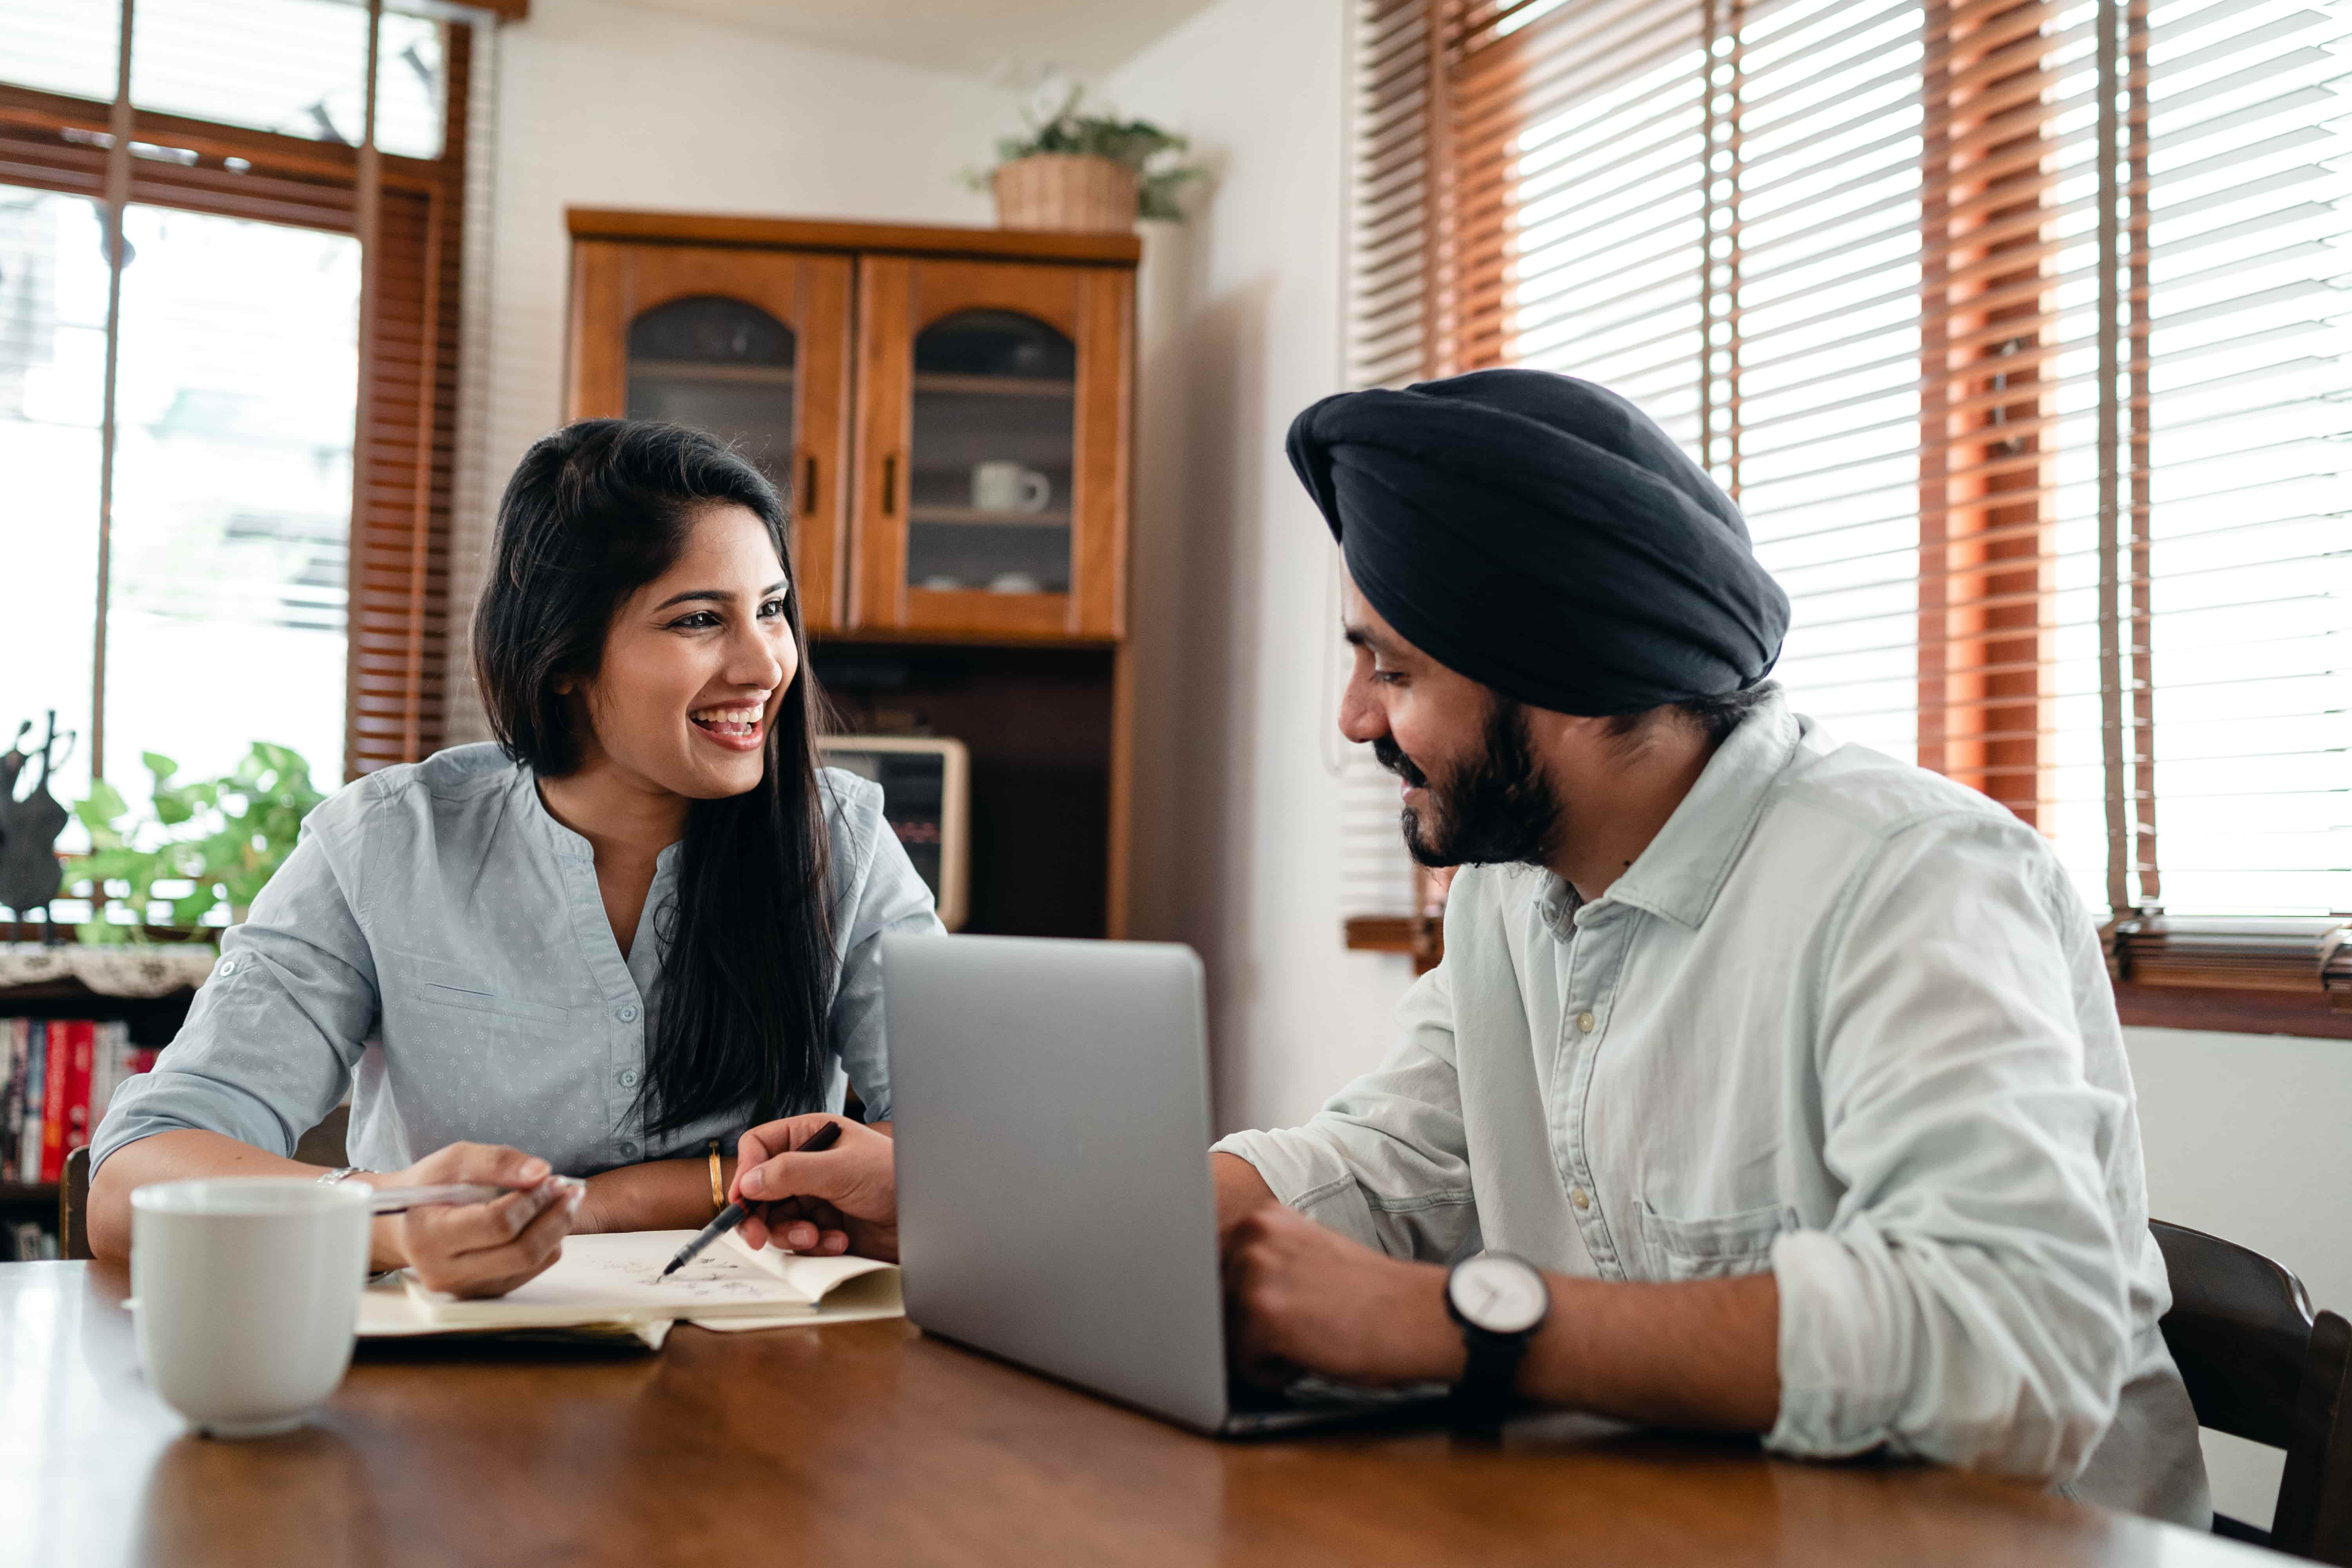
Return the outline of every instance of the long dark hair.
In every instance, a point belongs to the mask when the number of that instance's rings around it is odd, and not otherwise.
[[[710,1116],[742,1110],[754,1121],[819,1107],[826,1076],[826,1028],[835,961],[831,930],[830,837],[816,773],[816,731],[823,701],[810,672],[796,584],[784,604],[800,669],[774,710],[760,784],[741,795],[694,801],[688,814],[675,899],[656,912],[667,949],[640,1104],[648,1135],[674,1131]],[[583,758],[572,700],[555,689],[559,679],[591,679],[598,673],[609,626],[624,599],[675,564],[700,510],[714,503],[741,506],[763,521],[781,561],[786,561],[786,510],[774,487],[750,463],[705,434],[668,424],[604,419],[578,422],[537,441],[520,463],[500,501],[488,574],[475,615],[472,660],[493,731],[509,757],[546,777],[571,773]]]

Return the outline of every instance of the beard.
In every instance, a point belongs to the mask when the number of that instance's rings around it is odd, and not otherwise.
[[[1455,769],[1442,784],[1434,784],[1387,734],[1371,742],[1378,762],[1409,784],[1427,790],[1431,808],[1427,815],[1408,805],[1401,814],[1401,826],[1408,852],[1423,867],[1441,868],[1468,864],[1544,863],[1555,846],[1562,814],[1559,799],[1533,757],[1523,704],[1495,698],[1477,756]]]

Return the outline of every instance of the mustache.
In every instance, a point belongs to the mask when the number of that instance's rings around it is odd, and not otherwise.
[[[1391,736],[1382,735],[1371,742],[1373,752],[1381,766],[1399,776],[1414,788],[1426,788],[1428,784],[1427,777],[1399,747]]]

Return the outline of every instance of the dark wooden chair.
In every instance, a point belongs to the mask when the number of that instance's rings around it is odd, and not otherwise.
[[[83,1146],[68,1152],[59,1190],[60,1256],[69,1259],[89,1259],[92,1256],[87,1236],[87,1215],[89,1181],[89,1150]],[[345,1164],[350,1109],[347,1104],[335,1107],[324,1121],[299,1139],[293,1157],[305,1163],[333,1168]]]
[[[2291,1271],[2259,1252],[2203,1233],[2156,1220],[2151,1226],[2167,1262],[2174,1303],[2160,1325],[2202,1426],[2286,1451],[2274,1517],[2267,1530],[2217,1514],[2215,1532],[2344,1568],[2352,1568],[2352,1323],[2332,1311],[2313,1312],[2305,1286]]]

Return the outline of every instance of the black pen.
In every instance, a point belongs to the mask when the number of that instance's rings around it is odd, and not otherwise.
[[[729,1203],[711,1222],[678,1252],[657,1278],[666,1278],[691,1261],[715,1241],[740,1225],[749,1215],[750,1209],[740,1201]],[[786,1152],[814,1153],[831,1148],[840,1138],[842,1122],[832,1121],[802,1144]]]

